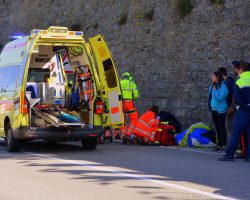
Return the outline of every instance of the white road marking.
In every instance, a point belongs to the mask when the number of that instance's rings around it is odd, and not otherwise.
[[[194,149],[181,148],[170,146],[172,147],[168,146],[159,146],[162,148],[172,149],[176,150],[187,151],[201,153],[207,154],[222,155],[224,154],[224,152],[220,152],[222,153],[218,152],[211,152],[198,150]]]

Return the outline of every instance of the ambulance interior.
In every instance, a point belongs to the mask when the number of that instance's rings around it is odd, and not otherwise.
[[[26,97],[29,103],[29,107],[31,126],[36,127],[47,127],[54,126],[58,127],[69,126],[83,126],[94,123],[92,121],[93,117],[92,107],[95,91],[95,83],[93,79],[88,58],[83,48],[79,46],[60,46],[40,45],[36,45],[33,50],[30,61],[28,75],[26,85]]]

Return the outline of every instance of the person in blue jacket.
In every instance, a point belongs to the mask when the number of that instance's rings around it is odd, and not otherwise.
[[[225,126],[226,115],[228,108],[227,101],[228,89],[224,82],[223,81],[223,77],[221,73],[222,72],[217,71],[213,72],[211,76],[212,84],[209,89],[209,110],[211,111],[212,115],[212,119],[216,130],[217,140],[218,141],[216,151],[224,150],[227,142],[227,134]]]
[[[235,102],[237,106],[237,110],[234,118],[232,130],[232,135],[228,146],[226,150],[226,154],[221,158],[219,158],[219,161],[233,161],[234,159],[234,154],[238,146],[238,143],[241,135],[245,130],[247,133],[248,139],[248,148],[249,147],[250,144],[250,64],[246,62],[242,61],[241,62],[239,67],[239,71],[240,77],[236,82],[236,84],[234,88],[234,96]],[[246,162],[250,162],[250,148],[247,149],[245,160]]]

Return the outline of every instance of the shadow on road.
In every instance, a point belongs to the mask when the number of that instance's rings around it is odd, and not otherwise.
[[[39,172],[54,173],[66,173],[72,175],[72,179],[83,180],[97,183],[103,185],[113,184],[125,180],[133,180],[137,177],[144,176],[150,179],[156,179],[162,181],[169,181],[177,183],[191,183],[197,189],[204,187],[209,187],[214,193],[244,199],[250,199],[249,185],[250,175],[250,165],[241,161],[229,162],[217,162],[218,155],[184,151],[158,147],[150,147],[134,145],[125,146],[118,143],[99,145],[95,151],[83,151],[79,143],[60,143],[52,144],[40,142],[35,142],[25,143],[20,153],[9,154],[4,151],[0,151],[0,159],[15,159],[18,164],[28,167],[43,167]],[[150,190],[156,190],[154,199],[167,199],[166,197],[157,195],[157,191],[163,187],[150,187]],[[38,160],[49,158],[53,157],[55,162],[47,164],[41,164]],[[142,189],[145,195],[147,191],[147,187],[129,186],[127,189],[133,188]],[[82,166],[88,168],[80,169],[73,169],[77,166]],[[124,176],[124,174],[130,174],[133,176]],[[62,158],[65,162],[59,162]],[[110,168],[116,171],[108,170]]]

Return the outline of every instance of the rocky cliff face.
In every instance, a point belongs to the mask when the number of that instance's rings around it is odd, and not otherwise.
[[[141,113],[148,107],[153,104],[159,105],[161,109],[167,110],[176,115],[185,126],[200,121],[211,123],[207,107],[207,98],[211,72],[222,66],[227,67],[232,73],[231,60],[236,59],[242,59],[250,61],[250,0],[226,0],[224,7],[212,3],[208,0],[194,0],[194,8],[190,14],[185,17],[181,17],[176,6],[176,0],[129,0],[125,1],[119,0],[24,0],[0,0],[0,43],[6,41],[9,35],[20,33],[28,34],[32,28],[46,29],[50,25],[65,26],[79,28],[84,32],[85,37],[90,37],[101,32],[105,37],[112,51],[119,73],[128,70],[132,73],[140,91],[140,98],[136,103]]]

